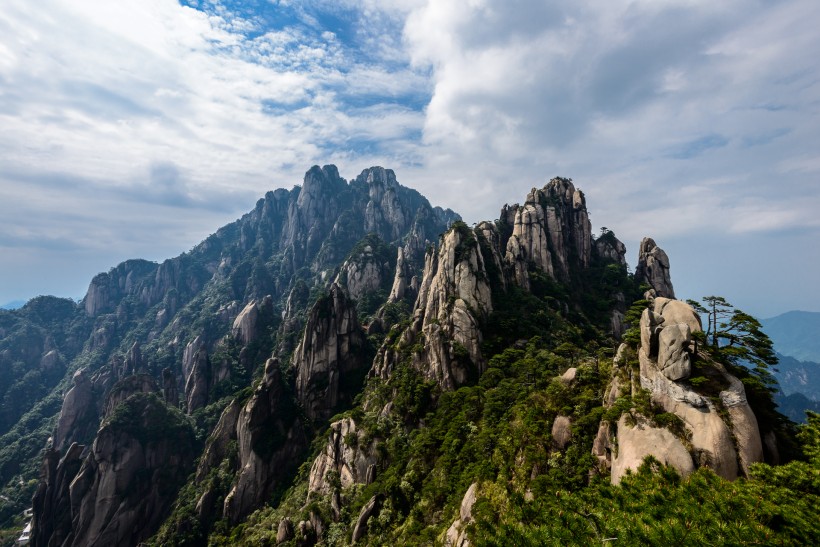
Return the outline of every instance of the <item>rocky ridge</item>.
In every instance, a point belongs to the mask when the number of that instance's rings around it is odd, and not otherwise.
[[[425,408],[416,415],[400,414],[390,397],[404,398],[403,385],[413,386],[412,395],[432,408],[448,394],[487,380],[487,387],[509,372],[489,357],[524,354],[543,341],[516,339],[502,329],[521,324],[509,302],[540,302],[534,317],[564,329],[568,341],[537,354],[541,367],[567,361],[545,389],[549,396],[588,389],[599,364],[581,360],[582,329],[565,325],[585,320],[583,336],[596,329],[620,337],[627,303],[636,297],[623,282],[597,287],[597,276],[627,279],[624,245],[610,231],[593,238],[584,194],[568,179],[558,178],[530,192],[524,204],[503,207],[498,221],[442,228],[455,214],[430,207],[424,198],[398,185],[392,171],[373,167],[347,183],[332,165],[308,170],[303,187],[267,193],[253,211],[166,266],[142,262],[126,263],[91,284],[82,312],[93,325],[87,346],[99,354],[75,377],[44,464],[35,507],[35,544],[131,544],[148,538],[165,521],[154,542],[206,542],[215,525],[233,527],[264,506],[295,478],[299,464],[310,462],[263,535],[271,541],[311,545],[343,530],[348,542],[370,542],[401,509],[400,497],[418,487],[420,463],[411,461],[398,477],[390,459],[425,426]],[[763,457],[759,431],[741,382],[697,350],[698,317],[689,306],[673,298],[668,256],[651,240],[644,240],[635,277],[653,287],[640,323],[641,344],[637,351],[619,349],[612,380],[603,394],[604,408],[619,409],[646,390],[652,407],[631,408],[600,424],[591,447],[600,471],[616,483],[649,454],[685,473],[706,465],[731,480]],[[569,404],[540,421],[549,438],[532,468],[528,451],[518,448],[514,460],[532,479],[557,465],[586,440]],[[453,524],[439,539],[451,545],[468,545],[474,504],[493,491],[475,481],[464,496],[455,521],[439,512],[433,517]],[[199,439],[175,448],[148,434],[141,417],[164,415],[179,434],[197,426]],[[171,495],[158,499],[159,460],[171,461],[169,484],[179,487],[197,452],[202,454],[195,474],[169,519]],[[446,447],[466,442],[479,425],[467,422]],[[78,442],[88,438],[81,425],[102,424],[88,449]],[[135,471],[151,477],[151,488],[129,482]],[[596,298],[594,314],[580,296],[587,291]],[[710,393],[692,380],[707,373]],[[543,398],[533,396],[534,412],[544,407]],[[124,484],[140,494],[137,500],[119,487]],[[180,403],[188,414],[185,418],[174,407]],[[428,237],[442,232],[436,246]],[[409,318],[400,310],[411,303]],[[330,423],[331,416],[354,406]],[[511,353],[497,353],[505,343]]]

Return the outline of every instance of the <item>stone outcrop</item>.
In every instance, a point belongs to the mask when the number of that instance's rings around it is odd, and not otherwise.
[[[352,543],[356,543],[366,534],[368,529],[367,522],[373,516],[378,513],[383,496],[379,494],[376,494],[363,506],[354,525],[352,535]]]
[[[472,522],[472,508],[477,498],[478,487],[478,483],[473,483],[466,492],[462,500],[460,507],[459,516],[448,529],[445,535],[444,541],[444,545],[455,547],[469,547],[470,543],[466,533],[465,527]]]
[[[344,288],[352,299],[359,301],[368,295],[373,295],[382,289],[386,289],[393,274],[392,256],[393,250],[385,245],[377,236],[369,235],[356,246],[350,256],[342,265],[336,277],[334,282]]]
[[[655,291],[656,296],[674,299],[675,295],[671,280],[669,259],[666,253],[658,246],[652,238],[645,238],[640,242],[638,261],[635,272],[635,278],[639,281],[644,281]]]
[[[363,375],[363,370],[367,364],[365,358],[365,336],[358,322],[355,305],[345,295],[340,286],[333,284],[328,295],[316,301],[310,312],[302,340],[294,352],[292,365],[296,373],[296,396],[306,414],[311,420],[320,421],[330,417],[339,404],[350,400],[353,394],[345,387],[355,383],[356,378]]]
[[[63,455],[59,449],[47,449],[42,463],[40,483],[32,501],[33,509],[33,519],[32,524],[34,529],[31,542],[32,545],[63,545],[65,540],[72,535],[71,501],[69,488],[72,480],[79,470],[82,463],[81,457],[85,447],[73,442]]]
[[[613,263],[623,267],[627,267],[626,254],[626,247],[621,241],[617,239],[611,231],[607,231],[595,240],[594,247],[595,251],[599,258],[605,261]]]
[[[183,360],[183,370],[189,366],[185,387],[185,396],[188,413],[192,413],[196,410],[205,406],[208,401],[208,395],[211,384],[211,365],[206,348],[202,343],[196,344],[200,339],[199,337],[186,348]]]
[[[618,428],[618,474],[633,466],[642,455],[651,454],[661,461],[673,465],[683,474],[696,467],[707,466],[726,479],[734,479],[753,462],[762,461],[762,445],[756,420],[746,400],[742,383],[727,372],[719,363],[713,362],[704,354],[695,354],[690,334],[700,330],[700,320],[692,308],[684,302],[659,297],[654,299],[652,310],[644,310],[641,321],[642,342],[638,354],[640,365],[640,385],[649,391],[653,402],[664,410],[680,418],[686,430],[692,455],[686,462],[679,457],[680,449],[666,434],[647,424],[641,423],[639,428],[622,428],[620,421]],[[713,383],[722,383],[727,387],[719,392],[719,402],[713,397],[702,395],[686,381],[692,371],[692,361],[698,359]],[[648,442],[656,444],[654,449],[640,448]],[[616,481],[616,464],[613,459],[613,481]],[[640,443],[637,448],[629,443]],[[728,419],[722,416],[724,409]],[[742,463],[739,470],[738,457]],[[625,449],[623,458],[620,452]]]
[[[557,416],[554,420],[551,432],[553,446],[559,450],[564,450],[569,444],[572,438],[571,427],[571,419],[566,416]]]
[[[243,344],[246,345],[253,341],[256,333],[259,316],[259,310],[256,302],[251,300],[236,317],[232,326],[232,335]]]
[[[237,436],[236,431],[238,418],[243,406],[234,398],[223,411],[217,424],[209,436],[202,456],[199,462],[196,475],[196,481],[200,482],[228,456],[230,442],[236,440]]]
[[[613,484],[619,484],[627,470],[635,470],[642,464],[645,457],[652,456],[661,463],[673,467],[683,476],[690,474],[695,468],[691,457],[683,442],[667,429],[660,427],[654,427],[644,422],[633,425],[627,425],[627,416],[622,416],[619,420],[617,426],[617,456],[611,461],[611,479]]]
[[[151,536],[167,515],[176,490],[185,480],[192,464],[194,439],[193,432],[187,422],[152,394],[138,393],[123,401],[101,427],[87,456],[78,466],[78,456],[83,449],[74,443],[52,473],[53,454],[46,461],[45,479],[41,484],[35,503],[34,535],[38,538],[37,545],[92,546],[120,546],[135,545]],[[70,528],[64,527],[67,516],[71,523]],[[71,472],[77,467],[76,475]]]
[[[416,281],[416,287],[413,287],[413,275],[409,261],[405,257],[405,253],[403,248],[399,247],[397,253],[397,259],[393,283],[388,298],[388,302],[397,302],[405,298],[409,291],[417,292],[418,286]]]
[[[269,359],[265,367],[264,378],[239,414],[236,423],[236,436],[239,448],[238,461],[239,471],[235,482],[224,502],[223,515],[233,523],[238,522],[267,499],[274,487],[298,464],[300,455],[307,445],[307,438],[283,383],[278,360]],[[225,435],[230,435],[227,425]]]
[[[400,345],[406,348],[418,343],[418,351],[414,351],[412,358],[413,365],[427,378],[435,381],[445,389],[452,389],[465,383],[471,375],[476,376],[484,371],[485,363],[481,351],[482,336],[479,325],[492,311],[492,297],[483,258],[474,232],[464,224],[457,224],[444,235],[438,251],[430,250],[426,257],[424,273],[414,308],[412,324],[401,335]],[[393,351],[383,346],[376,360],[374,373],[386,378],[399,356]]]
[[[150,375],[144,374],[139,374],[126,377],[112,386],[105,399],[102,417],[104,419],[108,417],[113,413],[117,406],[133,395],[139,393],[154,393],[160,390],[155,380]]]
[[[348,488],[354,484],[369,484],[374,480],[378,461],[374,444],[365,444],[365,437],[362,432],[358,430],[355,421],[351,418],[346,418],[331,424],[329,438],[324,450],[313,462],[309,476],[308,489],[310,493],[331,494],[334,486],[327,481],[329,472],[337,473],[342,489]]]
[[[88,422],[96,419],[93,397],[93,388],[92,383],[83,369],[74,372],[73,385],[65,395],[55,431],[53,436],[52,447],[57,450],[63,450],[68,439],[76,438],[80,430],[86,430]]]

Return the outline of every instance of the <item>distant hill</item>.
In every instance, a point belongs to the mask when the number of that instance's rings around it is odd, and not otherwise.
[[[777,368],[779,372],[776,374],[782,390],[785,395],[790,395],[796,393],[800,393],[811,399],[820,401],[820,363],[809,361],[803,361],[778,353],[779,362]]]
[[[0,309],[3,309],[12,310],[21,308],[25,303],[25,301],[21,300],[16,300],[14,301],[8,302],[4,304],[0,305]]]
[[[775,375],[782,391],[777,398],[781,412],[796,422],[805,422],[805,410],[817,411],[820,407],[820,312],[790,311],[775,317],[762,320],[763,330],[771,338],[779,360],[778,371]]]
[[[762,320],[763,329],[772,340],[776,351],[781,354],[803,361],[820,362],[820,312],[790,311],[772,318]]]

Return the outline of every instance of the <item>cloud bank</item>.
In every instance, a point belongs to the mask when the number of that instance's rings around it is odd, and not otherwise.
[[[0,245],[0,302],[50,291],[79,297],[92,274],[134,255],[157,260],[180,253],[249,208],[265,190],[297,184],[311,164],[336,163],[346,178],[375,163],[395,169],[400,180],[473,221],[495,218],[500,204],[521,200],[529,189],[556,175],[572,177],[587,194],[594,225],[612,227],[634,252],[640,236],[651,235],[671,253],[674,279],[692,297],[720,291],[764,315],[799,306],[820,310],[820,297],[809,272],[820,266],[811,244],[820,233],[820,148],[820,69],[814,60],[820,52],[820,5],[810,0],[701,2],[696,0],[543,2],[522,0],[262,1],[257,2],[144,0],[70,2],[7,0],[0,16]],[[775,294],[759,295],[781,284]]]

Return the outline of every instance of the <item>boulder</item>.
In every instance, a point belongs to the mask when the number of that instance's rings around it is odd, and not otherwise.
[[[694,469],[692,458],[683,443],[667,429],[654,427],[645,423],[638,423],[633,426],[627,425],[627,416],[622,416],[619,420],[617,426],[617,455],[611,461],[611,482],[618,485],[628,470],[637,470],[647,456],[652,456],[663,464],[673,467],[683,476],[690,474]]]
[[[563,450],[567,447],[571,440],[572,435],[571,430],[571,421],[569,417],[563,416],[557,416],[554,421],[551,432],[553,446],[559,450]]]

